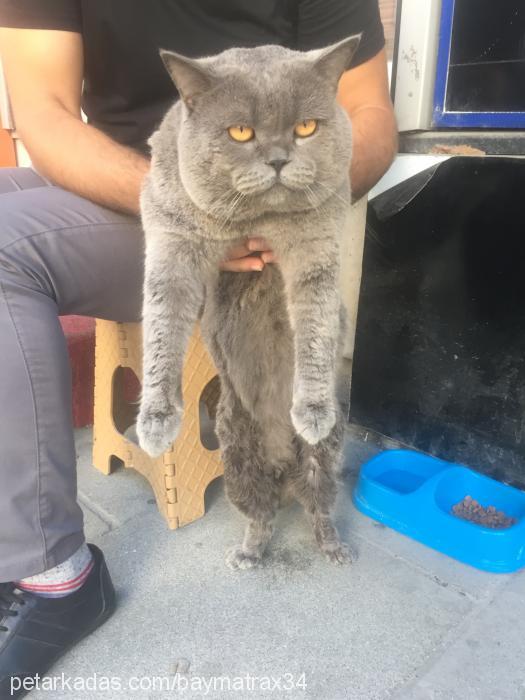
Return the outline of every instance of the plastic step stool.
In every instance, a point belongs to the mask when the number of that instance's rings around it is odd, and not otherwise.
[[[183,372],[183,395],[185,408],[180,432],[170,451],[158,458],[151,458],[130,438],[126,427],[131,426],[138,406],[131,406],[124,401],[118,391],[122,368],[129,368],[141,379],[142,355],[141,324],[124,323],[96,320],[94,437],[93,450],[93,463],[103,474],[110,474],[116,458],[126,466],[134,468],[148,480],[153,489],[159,509],[172,529],[187,524],[205,514],[204,495],[208,484],[224,472],[218,449],[209,449],[202,443],[200,414],[203,395],[207,397],[208,403],[213,404],[212,393],[217,391],[218,381],[217,374],[196,327],[188,347]]]

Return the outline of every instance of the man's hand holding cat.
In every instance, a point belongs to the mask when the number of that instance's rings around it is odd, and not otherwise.
[[[220,269],[224,271],[237,272],[241,272],[262,271],[267,264],[276,262],[275,256],[269,244],[264,238],[249,238],[241,245],[235,247],[230,250],[227,259],[220,264]]]

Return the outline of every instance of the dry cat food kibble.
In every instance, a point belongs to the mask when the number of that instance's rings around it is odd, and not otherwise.
[[[502,511],[497,510],[494,506],[483,507],[478,501],[467,495],[464,499],[452,507],[452,514],[462,519],[487,527],[495,529],[505,529],[510,527],[516,523],[516,519],[507,515]]]

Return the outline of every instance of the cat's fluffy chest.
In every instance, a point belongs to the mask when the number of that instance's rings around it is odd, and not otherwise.
[[[249,219],[231,223],[227,228],[221,227],[220,222],[212,221],[208,218],[198,216],[197,229],[188,235],[195,240],[195,233],[207,240],[209,248],[215,248],[222,253],[244,241],[248,238],[264,238],[276,253],[286,253],[314,241],[319,245],[323,246],[323,241],[338,241],[343,227],[344,217],[339,209],[334,209],[333,214],[322,213],[312,210],[299,212],[271,214],[261,216],[253,220]]]

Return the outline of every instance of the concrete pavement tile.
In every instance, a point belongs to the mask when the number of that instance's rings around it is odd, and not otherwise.
[[[474,604],[451,587],[443,587],[427,575],[372,544],[361,547],[360,558],[353,566],[338,568],[328,564],[315,547],[306,519],[297,507],[288,508],[278,519],[277,532],[263,569],[233,573],[224,564],[224,549],[240,540],[244,520],[226,503],[220,481],[211,487],[208,516],[178,531],[169,531],[157,513],[144,513],[95,540],[103,549],[119,592],[120,606],[112,620],[77,647],[55,667],[54,672],[86,679],[94,673],[116,677],[125,688],[120,692],[54,692],[53,698],[97,699],[178,697],[172,693],[150,690],[133,691],[126,685],[131,677],[141,676],[153,684],[152,676],[172,677],[180,663],[187,671],[185,678],[246,675],[282,677],[288,672],[297,681],[304,672],[307,690],[230,692],[218,690],[207,695],[217,700],[224,698],[311,698],[317,700],[371,700],[389,697],[395,689],[413,679],[419,670],[470,612]],[[203,691],[181,695],[189,698],[206,697]],[[41,700],[50,696],[41,691],[33,696]]]
[[[461,633],[436,660],[428,665],[420,679],[410,688],[403,689],[397,697],[404,700],[525,700],[525,571],[513,575],[486,605],[474,610],[462,626]]]
[[[88,428],[75,430],[77,456],[78,489],[81,502],[88,504],[91,509],[96,512],[114,528],[137,515],[156,510],[156,505],[151,487],[147,481],[133,469],[118,468],[111,475],[107,476],[95,469],[92,463],[92,430]]]

